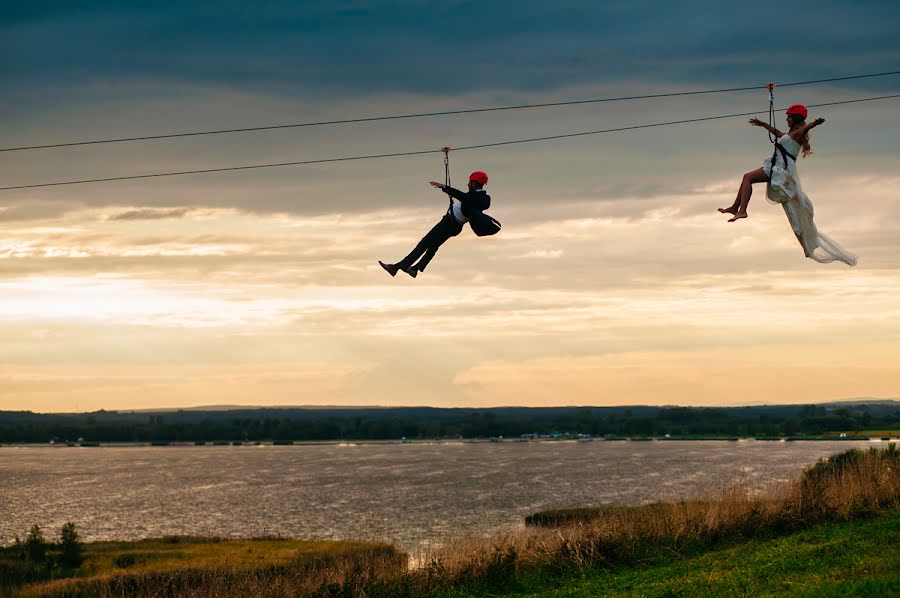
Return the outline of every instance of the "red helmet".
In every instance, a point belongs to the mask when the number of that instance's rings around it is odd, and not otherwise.
[[[486,173],[481,171],[472,172],[469,178],[470,181],[475,181],[482,185],[486,185],[488,181],[488,177]]]
[[[794,104],[787,109],[786,114],[789,115],[796,115],[806,119],[808,115],[808,112],[805,106],[801,104]]]

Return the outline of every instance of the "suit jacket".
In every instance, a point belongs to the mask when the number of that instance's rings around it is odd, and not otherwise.
[[[479,212],[482,212],[490,207],[491,198],[485,191],[481,190],[463,192],[457,189],[448,186],[441,189],[451,197],[460,201],[462,212],[465,217],[470,219]]]
[[[451,197],[460,201],[462,214],[469,220],[469,224],[475,234],[479,236],[486,236],[496,234],[501,228],[499,221],[482,212],[490,207],[491,198],[485,191],[479,190],[463,192],[449,186],[442,189]],[[448,211],[452,213],[452,207]]]

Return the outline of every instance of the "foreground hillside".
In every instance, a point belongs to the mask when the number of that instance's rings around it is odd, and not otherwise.
[[[618,570],[593,570],[565,575],[535,575],[520,579],[513,588],[491,594],[498,597],[531,596],[549,598],[611,596],[673,597],[678,596],[801,596],[818,597],[871,596],[900,596],[900,549],[897,544],[900,533],[900,510],[893,510],[883,516],[870,520],[830,524],[780,537],[753,539],[710,551],[700,551],[681,559],[659,555],[648,563]],[[447,596],[480,596],[480,592],[455,592]]]
[[[900,509],[895,509],[873,519],[829,524],[783,536],[752,539],[712,550],[699,549],[683,558],[660,554],[643,564],[621,569],[592,569],[570,573],[532,572],[490,592],[491,596],[512,597],[675,596],[900,596],[900,552],[895,544],[900,535]],[[384,565],[383,573],[404,568],[406,558],[387,547],[367,544],[298,542],[275,540],[220,541],[171,538],[130,543],[96,543],[86,545],[86,578],[39,583],[16,593],[25,596],[91,596],[155,593],[162,595],[198,595],[197,589],[183,586],[185,570],[194,570],[193,581],[210,590],[234,581],[236,572],[246,585],[251,569],[258,574],[255,588],[244,587],[261,595],[284,589],[283,581],[299,582],[297,573],[310,573],[319,567],[358,566],[380,557]],[[482,589],[452,590],[442,594],[448,598],[465,598],[485,595]],[[318,588],[326,596],[330,589]]]

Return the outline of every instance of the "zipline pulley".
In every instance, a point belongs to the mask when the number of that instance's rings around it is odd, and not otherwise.
[[[444,153],[445,177],[445,183],[448,187],[450,185],[449,164],[449,152],[452,151],[452,147],[446,146],[442,147],[440,151]]]
[[[450,185],[449,160],[449,152],[452,151],[452,147],[446,146],[442,147],[440,151],[444,153],[445,179],[445,184],[448,188]],[[452,213],[453,201],[452,196],[449,200],[449,208]]]

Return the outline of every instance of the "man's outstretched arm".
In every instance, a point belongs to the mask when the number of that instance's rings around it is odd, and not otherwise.
[[[440,189],[452,197],[461,201],[467,200],[467,194],[459,190],[444,184],[433,181],[429,183],[434,187]]]

